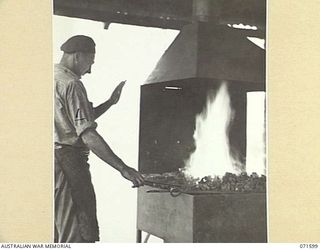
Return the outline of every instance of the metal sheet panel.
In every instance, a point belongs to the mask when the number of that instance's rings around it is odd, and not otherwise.
[[[257,46],[247,39],[247,31],[239,30],[209,23],[194,23],[189,25],[184,26],[180,33],[173,42],[160,59],[153,71],[146,80],[146,84],[194,78],[203,78],[220,79],[236,81],[240,84],[245,83],[250,83],[250,90],[265,90],[265,51]]]
[[[256,243],[267,242],[266,200],[266,197],[264,193],[243,193],[225,194],[206,195],[200,195],[194,196],[194,242],[221,242],[226,243],[231,242],[236,243],[240,242],[245,243]]]
[[[152,189],[148,187],[139,188],[138,197],[137,224],[137,228],[163,239],[166,242],[193,242],[193,196],[182,194],[179,198],[175,198],[166,193],[157,193],[147,194],[146,190]]]
[[[152,188],[146,187],[141,187],[138,193],[138,207],[137,228],[143,231],[148,232],[163,239],[166,242],[208,242],[227,243],[250,242],[267,242],[266,200],[265,193],[204,194],[196,195],[182,194],[177,197],[173,197],[168,193],[145,193]]]
[[[194,21],[194,17],[193,8],[194,3],[196,4],[199,0],[109,0],[54,0],[54,14],[64,16],[81,18],[110,23],[111,22],[154,27],[181,29],[184,25],[189,24]],[[241,23],[255,25],[261,28],[265,31],[266,4],[266,0],[210,0],[208,8],[209,21],[222,24],[233,23]]]

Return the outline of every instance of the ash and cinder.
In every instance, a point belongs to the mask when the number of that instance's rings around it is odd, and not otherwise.
[[[207,192],[205,191],[214,192],[219,192],[223,193],[228,192],[266,192],[266,176],[264,175],[259,176],[256,172],[249,175],[245,172],[240,173],[242,174],[226,173],[223,177],[216,176],[212,176],[208,175],[201,178],[196,178],[185,174],[183,170],[176,172],[168,172],[160,174],[145,174],[144,177],[147,185],[163,189],[168,189],[171,187],[177,187],[185,192],[191,192],[196,191]]]

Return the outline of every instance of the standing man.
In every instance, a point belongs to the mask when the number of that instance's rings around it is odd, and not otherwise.
[[[109,100],[97,107],[93,108],[87,97],[86,89],[80,80],[82,75],[91,72],[91,67],[94,62],[95,54],[95,43],[90,37],[80,35],[69,38],[60,48],[64,53],[59,64],[55,65],[54,73],[55,89],[55,108],[54,119],[55,129],[54,133],[55,149],[55,242],[94,242],[99,240],[99,231],[96,213],[96,200],[89,169],[88,158],[90,150],[107,163],[120,172],[122,176],[132,182],[134,186],[138,186],[143,185],[143,179],[140,173],[126,165],[112,150],[96,130],[97,125],[95,121],[98,117],[107,111],[110,107],[118,102],[124,82],[121,82],[113,92]]]

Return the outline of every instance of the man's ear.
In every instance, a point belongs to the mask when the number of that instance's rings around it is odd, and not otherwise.
[[[78,64],[80,59],[80,53],[82,52],[75,52],[74,55],[74,60],[76,64]]]

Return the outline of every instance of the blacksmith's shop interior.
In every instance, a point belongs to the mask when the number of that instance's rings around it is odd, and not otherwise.
[[[139,170],[145,177],[146,185],[138,189],[136,236],[137,242],[148,241],[149,235],[161,238],[165,242],[267,242],[266,169],[266,44],[266,0],[54,0],[54,15],[73,17],[103,22],[106,30],[113,23],[179,30],[178,35],[159,60],[155,68],[141,85],[140,99],[139,152]],[[142,233],[147,236],[142,240]]]

